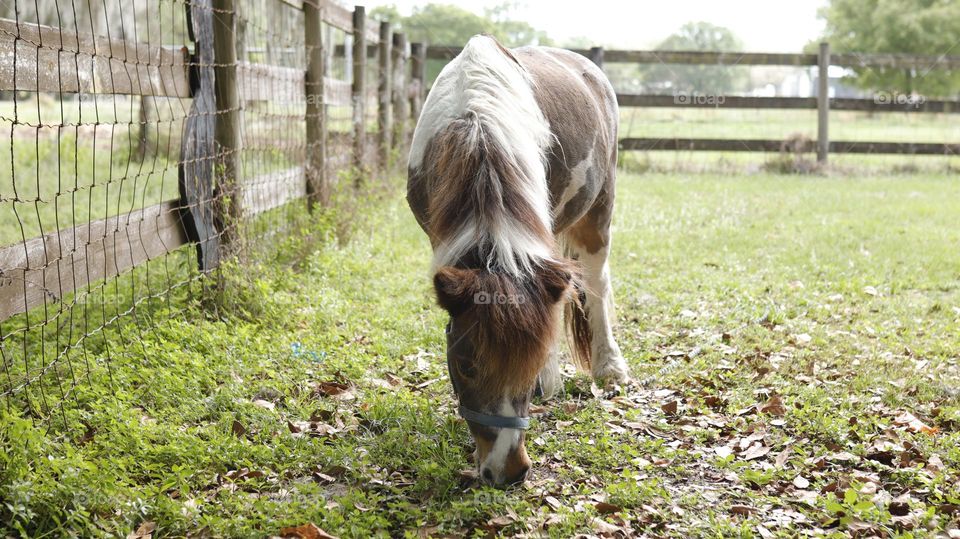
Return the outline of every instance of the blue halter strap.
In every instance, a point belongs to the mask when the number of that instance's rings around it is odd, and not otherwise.
[[[530,416],[507,416],[488,414],[470,409],[461,403],[458,407],[458,413],[465,420],[484,426],[496,428],[525,430],[529,428]],[[446,326],[447,341],[448,339],[447,358],[448,374],[455,393],[459,401],[460,391],[453,373],[453,356],[456,350],[464,348],[461,342],[450,343],[450,336],[452,328],[452,321]],[[542,395],[540,380],[538,376],[535,392],[537,396]]]

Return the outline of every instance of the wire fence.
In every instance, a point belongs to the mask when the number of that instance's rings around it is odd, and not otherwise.
[[[422,58],[411,57],[404,39],[388,27],[368,28],[363,8],[349,9],[326,0],[0,0],[0,339],[0,407],[45,425],[80,414],[98,384],[84,383],[92,377],[113,377],[118,358],[149,360],[140,338],[156,319],[183,315],[192,299],[201,298],[223,262],[270,241],[326,203],[339,178],[389,169],[392,156],[407,142],[409,121],[422,102]]]

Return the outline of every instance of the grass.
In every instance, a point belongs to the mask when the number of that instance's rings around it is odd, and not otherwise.
[[[527,443],[536,468],[525,486],[501,491],[479,486],[469,471],[470,436],[455,414],[442,356],[444,315],[432,300],[428,277],[429,244],[396,191],[371,202],[354,220],[349,240],[337,233],[336,216],[326,215],[313,224],[313,240],[287,239],[276,260],[226,271],[229,311],[206,317],[191,295],[140,305],[147,327],[111,328],[102,338],[112,352],[92,349],[90,372],[65,407],[65,424],[44,432],[23,416],[18,398],[0,409],[0,535],[17,537],[124,536],[150,522],[161,537],[263,537],[309,522],[343,537],[518,534],[564,537],[580,533],[610,535],[621,529],[660,537],[729,536],[863,535],[925,537],[958,526],[960,442],[960,250],[960,184],[946,175],[870,177],[679,175],[622,175],[618,190],[613,271],[620,323],[617,336],[638,383],[606,394],[571,372],[563,396],[543,404]]]

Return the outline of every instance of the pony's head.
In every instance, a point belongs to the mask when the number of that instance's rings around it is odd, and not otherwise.
[[[546,260],[537,264],[529,275],[520,276],[483,267],[440,266],[434,277],[434,284],[439,303],[451,316],[447,332],[448,362],[451,380],[460,402],[460,413],[466,420],[476,444],[476,461],[480,477],[489,484],[502,485],[524,481],[531,464],[525,449],[524,430],[531,400],[539,374],[548,358],[562,315],[562,305],[570,292],[574,273],[571,264],[562,261]]]

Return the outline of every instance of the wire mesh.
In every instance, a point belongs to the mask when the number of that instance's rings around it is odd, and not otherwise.
[[[0,381],[0,412],[24,416],[52,427],[56,418],[76,427],[86,401],[109,397],[110,380],[116,375],[135,376],[138,362],[150,361],[140,336],[156,328],[155,320],[196,315],[192,307],[214,289],[206,274],[227,256],[245,260],[247,254],[267,252],[305,220],[309,154],[325,143],[327,159],[322,163],[329,184],[354,164],[351,84],[353,35],[324,21],[321,26],[324,59],[322,115],[326,130],[322,141],[307,142],[307,113],[305,12],[295,1],[271,0],[214,3],[210,0],[0,0]],[[375,168],[377,62],[375,56],[367,62],[364,122],[369,135],[364,160]],[[218,63],[214,42],[217,27],[230,20],[236,63]],[[214,73],[235,72],[236,107],[225,107],[224,87],[216,87]],[[227,118],[237,118],[236,140],[221,136]],[[339,25],[350,16],[346,8],[324,4],[340,10]],[[308,8],[321,0],[304,0]]]

